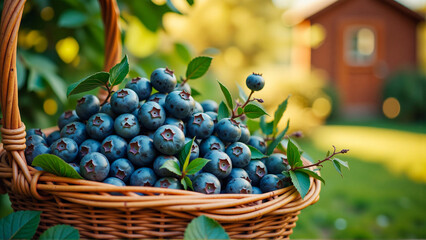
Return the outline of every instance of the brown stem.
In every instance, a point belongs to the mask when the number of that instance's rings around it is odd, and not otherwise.
[[[107,90],[108,94],[104,101],[101,105],[102,106],[107,103],[112,94],[112,92],[113,92],[111,87],[107,86],[109,85],[107,83],[105,86]]]
[[[316,163],[304,166],[295,167],[290,170],[294,170],[299,169],[308,168],[316,166],[321,166],[322,168],[322,165],[321,165],[323,162],[331,160],[335,155],[347,153],[350,150],[348,149],[342,149],[341,151],[337,152],[336,153],[336,148],[333,144],[334,151],[333,149],[333,153],[329,156],[322,160],[320,160]]]
[[[240,107],[239,105],[237,103],[237,106],[233,109],[231,119],[234,119],[239,117],[243,115],[244,113],[243,114],[239,114],[237,113],[238,107]],[[252,94],[253,96],[254,91],[252,90],[249,95],[246,101],[241,107],[244,109],[244,107],[250,102],[255,100],[253,99],[251,99]]]
[[[180,87],[184,87],[182,86],[185,85],[189,79],[185,79],[187,78],[183,79],[184,80],[180,83]]]

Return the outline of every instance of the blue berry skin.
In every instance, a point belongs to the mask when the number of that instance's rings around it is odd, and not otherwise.
[[[283,188],[293,185],[293,184],[290,177],[286,177],[286,176],[280,173],[275,175],[279,178],[280,178],[283,183],[283,187],[281,188]]]
[[[86,139],[79,147],[79,151],[78,155],[79,159],[81,159],[86,155],[93,152],[99,152],[101,148],[101,143],[95,140],[91,139]]]
[[[155,173],[158,177],[178,177],[176,174],[170,171],[166,168],[161,168],[165,162],[171,160],[175,162],[180,166],[179,160],[176,157],[172,156],[158,156],[154,161],[153,165],[153,169]]]
[[[261,192],[260,188],[253,186],[252,187],[252,194],[262,194],[262,190]]]
[[[155,183],[154,187],[168,188],[171,189],[182,189],[182,185],[180,183],[178,179],[170,177],[164,177],[166,178],[161,178]]]
[[[195,137],[199,139],[203,139],[207,138],[213,133],[214,129],[214,123],[210,116],[204,113],[197,113],[192,116],[187,123],[187,130],[190,136]]]
[[[151,74],[150,78],[151,84],[158,92],[163,93],[169,93],[173,91],[176,86],[177,82],[174,72],[167,68],[159,68],[155,70]]]
[[[150,130],[154,130],[158,129],[161,125],[163,125],[166,119],[166,113],[164,109],[158,103],[154,102],[146,102],[140,107],[138,115],[138,119],[141,126],[146,129]]]
[[[114,132],[114,121],[112,117],[105,113],[98,113],[93,115],[88,119],[88,120],[86,124],[86,130],[88,135],[93,139],[98,140],[96,141],[101,141]]]
[[[31,144],[26,147],[25,152],[25,157],[28,165],[31,165],[35,157],[42,154],[47,154],[51,152],[50,148],[45,145],[46,144],[42,144],[38,143],[40,144]]]
[[[60,129],[61,129],[66,125],[69,123],[73,122],[80,121],[80,119],[77,115],[76,111],[74,110],[68,110],[61,114],[59,118],[57,123],[59,128]]]
[[[157,155],[157,152],[153,143],[153,140],[149,137],[144,135],[140,135],[135,137],[129,142],[127,149],[127,156],[134,166],[138,167],[147,166],[151,164],[155,159]]]
[[[211,173],[217,177],[217,178],[222,179],[226,178],[231,172],[232,170],[232,162],[228,155],[226,153],[215,150],[209,152],[203,157],[210,160],[204,167],[202,171]]]
[[[277,176],[273,174],[267,174],[262,178],[260,182],[259,187],[263,193],[274,191],[280,189],[284,187],[284,185],[281,179]]]
[[[117,115],[112,109],[111,103],[109,102],[108,102],[104,104],[101,108],[99,112],[100,113],[104,113],[108,115],[113,119],[114,119],[118,116]]]
[[[191,90],[192,92],[190,85],[188,84],[180,85],[182,84],[178,83],[175,88],[174,91],[180,91],[184,90],[189,93],[191,94]]]
[[[80,165],[74,162],[70,162],[72,163],[67,163],[73,168],[74,168],[75,171],[79,174],[80,174]]]
[[[78,147],[77,143],[73,140],[69,138],[61,138],[56,141],[50,146],[51,153],[61,158],[62,159],[66,162],[73,162],[76,158],[78,154]]]
[[[191,95],[188,93],[184,91],[173,91],[167,95],[164,106],[167,112],[177,119],[184,119],[190,117],[194,111],[195,106],[195,102]]]
[[[177,126],[180,130],[182,130],[183,133],[186,134],[186,128],[184,122],[182,120],[171,117],[167,117],[165,121],[164,120],[164,125],[173,125]]]
[[[267,167],[269,173],[274,174],[279,174],[290,169],[290,167],[287,160],[287,156],[283,154],[279,153],[273,153],[275,154],[271,154],[265,162],[266,167]]]
[[[122,187],[126,186],[126,185],[123,181],[118,178],[114,177],[110,177],[106,178],[103,182],[104,183],[110,184],[115,186]],[[112,192],[109,194],[114,195],[123,195],[122,193],[116,192]]]
[[[39,127],[38,129],[34,128],[32,128],[34,129],[30,129],[26,131],[26,138],[27,138],[32,135],[38,135],[45,139],[46,137],[46,136]]]
[[[189,161],[191,161],[199,157],[199,148],[198,144],[194,141],[192,146],[191,148],[191,152]],[[190,138],[185,138],[185,144],[186,144],[191,141],[193,140]]]
[[[144,168],[140,168],[134,171],[130,178],[130,185],[135,186],[154,186],[157,180],[157,177],[153,170],[151,168],[143,167]]]
[[[34,145],[38,144],[42,144],[47,145],[46,139],[39,135],[31,135],[26,138],[26,146],[28,146],[32,144]]]
[[[98,98],[96,96],[92,95],[85,95],[85,96],[78,100],[77,103],[76,108],[75,110],[78,117],[83,121],[88,119],[94,114],[98,113],[100,109],[100,102]]]
[[[258,74],[254,73],[250,75],[249,75],[246,80],[246,84],[249,89],[253,91],[259,91],[264,88],[265,82],[265,81],[261,74]]]
[[[155,102],[159,104],[160,106],[164,107],[165,103],[165,101],[167,94],[163,93],[156,93],[152,95],[148,98],[147,102]]]
[[[244,169],[240,168],[233,168],[231,171],[231,172],[224,180],[225,183],[227,183],[231,180],[235,178],[242,178],[246,180],[250,183],[251,183],[251,179],[249,177],[247,173]]]
[[[219,121],[215,127],[215,131],[217,135],[223,142],[227,142],[232,143],[238,141],[241,136],[241,129],[239,125],[239,123],[232,119],[228,118],[224,118]]]
[[[127,113],[119,116],[115,119],[114,124],[114,129],[117,135],[118,135],[126,139],[130,139],[138,135],[140,131],[140,128],[139,123],[137,119],[133,114]]]
[[[195,177],[193,181],[193,185],[194,191],[206,194],[220,194],[221,190],[221,184],[218,178],[214,175],[210,173],[205,172],[199,174]]]
[[[80,164],[80,174],[86,179],[100,182],[106,179],[110,171],[110,165],[108,160],[103,154],[96,152],[95,152],[87,154],[81,161]]]
[[[62,129],[60,133],[60,136],[63,138],[68,138],[72,139],[79,145],[85,140],[87,139],[86,125],[84,123],[78,122],[73,122],[66,125]]]
[[[49,146],[54,142],[60,138],[60,131],[58,130],[56,131],[55,131],[48,135],[50,136],[47,136],[46,141],[47,145]]]
[[[215,124],[218,122],[217,119],[218,114],[215,112],[207,111],[209,112],[205,112],[205,114],[209,115],[211,119],[212,119]]]
[[[124,182],[127,182],[130,177],[133,173],[134,171],[134,167],[132,163],[127,159],[123,158],[121,158],[114,161],[113,161],[110,167],[110,172],[109,176],[115,177],[118,178]]]
[[[260,182],[260,181],[268,172],[266,166],[259,160],[254,160],[250,161],[249,165],[244,168],[246,171],[249,177],[252,181],[253,182],[251,182],[253,186],[257,186]]]
[[[246,144],[240,142],[236,142],[231,144],[227,147],[225,152],[227,153],[230,158],[231,158],[233,167],[242,168],[248,165],[251,159],[251,152],[249,148]]]
[[[261,152],[261,153],[265,154],[267,149],[267,147],[266,143],[262,137],[256,136],[251,136],[247,144],[255,148]]]
[[[250,132],[246,125],[242,124],[240,124],[241,132],[241,136],[238,141],[243,143],[248,144],[248,143],[250,139]]]
[[[218,109],[218,105],[215,101],[211,100],[203,100],[205,101],[201,102],[201,106],[203,107],[204,112],[213,112],[217,113]]]
[[[154,141],[154,145],[157,150],[163,154],[168,155],[174,155],[180,151],[183,147],[185,143],[185,136],[183,132],[177,127],[173,125],[164,125],[160,127],[155,131],[153,141]]]
[[[200,156],[203,156],[209,152],[213,150],[216,150],[224,152],[225,150],[225,146],[223,142],[217,137],[213,135],[211,135],[211,136],[203,140],[199,146],[200,150]]]
[[[151,84],[147,78],[135,77],[137,78],[134,78],[125,85],[125,89],[126,88],[132,89],[138,96],[139,100],[140,101],[148,99],[151,94],[152,90],[152,88]]]
[[[107,159],[111,162],[112,162],[117,159],[126,157],[127,151],[127,143],[124,139],[119,136],[115,135],[111,135],[106,138],[105,138],[101,144],[101,148],[100,152],[104,155],[105,155]]]
[[[246,180],[242,178],[234,178],[227,183],[225,190],[226,193],[243,194],[251,194],[252,192],[252,187],[250,183]]]
[[[196,101],[194,101],[195,103],[194,107],[193,114],[199,113],[203,113],[204,111],[200,103]]]
[[[112,110],[118,115],[126,113],[131,113],[136,109],[138,108],[139,103],[139,99],[136,93],[132,90],[127,88],[124,88],[112,94],[110,102],[111,104]]]

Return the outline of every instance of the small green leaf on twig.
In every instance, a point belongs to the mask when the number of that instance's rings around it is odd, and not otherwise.
[[[283,115],[286,110],[288,102],[289,97],[287,97],[278,107],[274,114],[273,127],[273,132],[275,133],[277,130],[278,123],[279,123]]]
[[[300,166],[303,166],[303,163],[300,157],[300,153],[299,150],[295,144],[289,139],[287,147],[287,156],[289,164],[291,167],[292,168]]]
[[[68,96],[92,90],[98,87],[104,86],[107,84],[110,74],[106,72],[99,72],[82,79],[79,81],[70,85],[67,90],[67,96]]]
[[[191,96],[194,97],[202,95],[199,91],[192,87],[191,88]]]
[[[343,177],[343,175],[341,171],[341,166],[339,162],[335,160],[332,160],[333,164],[333,165],[339,174]]]
[[[263,109],[256,105],[252,104],[247,104],[244,108],[244,114],[249,118],[256,118],[260,117],[264,115],[268,115]]]
[[[325,184],[325,183],[324,179],[315,172],[308,169],[298,169],[294,171],[297,172],[303,172],[314,178],[319,180]]]
[[[182,170],[181,172],[179,165],[176,161],[170,160],[166,161],[160,168],[160,169],[165,168],[171,172],[172,172],[178,175],[179,176],[183,175],[182,174]]]
[[[232,111],[234,107],[232,97],[229,91],[222,83],[218,81],[219,84],[222,92],[225,97],[225,98],[227,105],[231,111]]]
[[[268,155],[272,154],[276,147],[278,146],[285,136],[288,130],[289,126],[289,119],[287,122],[287,125],[285,129],[270,143],[267,149],[267,153]],[[297,148],[296,145],[295,147]],[[300,155],[299,158],[300,160]]]
[[[201,56],[193,59],[188,65],[186,72],[186,79],[196,79],[201,77],[206,73],[210,66],[212,59],[212,57],[202,56]]]
[[[51,154],[41,154],[36,157],[32,163],[33,166],[37,166],[40,167],[45,171],[61,177],[67,177],[77,179],[83,179],[77,172],[76,170],[63,160],[55,155]]]
[[[309,176],[307,173],[300,171],[289,171],[292,183],[293,183],[296,189],[300,194],[303,200],[309,190],[310,186],[310,183]]]
[[[332,160],[339,162],[340,165],[345,167],[349,169],[349,166],[347,161],[344,161],[340,159],[336,158],[335,158]]]
[[[219,121],[224,118],[228,118],[230,117],[230,113],[229,110],[223,101],[219,104],[218,110],[217,121]]]
[[[111,87],[117,85],[118,85],[124,80],[126,76],[129,72],[129,67],[127,55],[125,55],[121,62],[112,67],[109,72],[110,73],[109,84]]]
[[[259,150],[252,146],[248,145],[247,145],[249,148],[251,152],[251,159],[253,160],[257,159],[261,159],[266,157],[268,157],[259,151]]]
[[[186,169],[186,174],[188,175],[192,175],[200,171],[210,160],[203,158],[197,158],[191,161]]]
[[[265,119],[265,116],[261,116],[260,119],[260,127],[262,131],[265,135],[269,135],[273,133],[273,121],[267,123]]]

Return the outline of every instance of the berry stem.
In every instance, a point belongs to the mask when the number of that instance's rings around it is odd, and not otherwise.
[[[180,87],[182,87],[186,84],[189,79],[185,78],[184,78],[180,84]]]
[[[342,149],[341,151],[337,152],[336,153],[336,148],[333,144],[333,147],[334,149],[332,154],[324,159],[317,162],[316,163],[304,166],[295,167],[289,170],[295,171],[293,170],[299,169],[308,168],[316,166],[322,167],[322,163],[327,161],[332,160],[332,158],[336,155],[340,154],[344,154],[348,152],[350,150],[348,149]]]
[[[107,89],[108,94],[104,101],[101,105],[102,106],[107,103],[112,94],[113,90],[112,92],[112,87],[109,86],[107,82],[105,85],[106,91]]]
[[[244,113],[240,114],[237,113],[238,108],[241,107],[243,110],[244,108],[249,102],[257,100],[254,98],[255,99],[251,99],[252,95],[253,95],[254,91],[252,90],[249,95],[246,101],[243,105],[240,106],[238,103],[237,106],[233,109],[231,119],[234,119],[242,116],[243,114],[244,116]]]

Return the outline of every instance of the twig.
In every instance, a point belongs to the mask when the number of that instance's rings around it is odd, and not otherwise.
[[[340,154],[344,154],[348,152],[350,150],[348,149],[342,149],[341,151],[337,152],[336,153],[336,148],[333,144],[333,147],[334,149],[332,154],[324,159],[319,161],[316,163],[309,165],[296,167],[290,170],[302,169],[305,168],[315,167],[313,166],[318,166],[322,167],[322,165],[321,165],[323,162],[331,160],[334,156]]]

